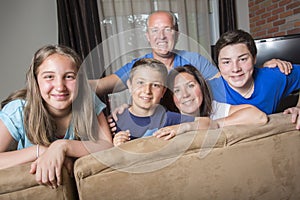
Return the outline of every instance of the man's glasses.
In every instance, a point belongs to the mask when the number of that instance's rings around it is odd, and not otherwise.
[[[148,28],[149,33],[155,35],[161,33],[159,32],[163,32],[165,34],[170,34],[174,32],[174,28],[172,27],[159,28],[155,28],[156,27],[152,28]]]

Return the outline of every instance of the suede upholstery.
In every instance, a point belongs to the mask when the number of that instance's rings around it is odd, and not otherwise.
[[[29,173],[30,167],[30,163],[22,165],[0,170],[0,200],[15,200],[19,199],[42,200],[72,200],[78,198],[75,181],[73,177],[72,179],[64,168],[63,170],[63,184],[56,189],[52,189],[48,187],[43,185],[39,185],[35,180],[35,176]]]
[[[274,114],[269,116],[269,122],[264,125],[248,125],[227,127],[220,130],[189,132],[176,137],[169,141],[160,140],[152,137],[132,141],[120,146],[80,158],[76,161],[74,171],[80,199],[158,199],[279,199],[300,199],[300,132],[295,129],[295,125],[290,123],[290,115]]]
[[[162,200],[179,199],[238,199],[272,199],[300,199],[300,131],[295,130],[295,125],[290,123],[290,115],[278,114],[269,115],[269,122],[264,125],[244,125],[227,127],[219,130],[199,131],[189,132],[176,137],[170,141],[166,141],[152,137],[138,139],[113,148],[77,159],[74,166],[74,172],[75,178],[70,178],[65,169],[63,173],[63,185],[54,190],[37,184],[33,175],[29,174],[30,163],[6,169],[0,170],[0,199],[40,199],[44,200],[73,199],[89,200],[98,199],[127,199],[158,199]]]

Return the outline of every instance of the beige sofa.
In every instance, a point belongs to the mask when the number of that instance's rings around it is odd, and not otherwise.
[[[65,169],[63,169],[63,185],[58,187],[57,189],[52,189],[48,187],[41,185],[37,184],[35,180],[35,176],[29,173],[30,167],[30,163],[22,165],[5,169],[0,170],[0,200],[21,200],[25,199],[32,200],[57,200],[78,199],[77,191],[76,190],[76,186],[74,178],[71,178]]]
[[[269,116],[269,121],[266,125],[258,126],[249,125],[228,127],[218,130],[190,132],[179,136],[169,141],[160,140],[153,137],[135,140],[120,146],[80,158],[76,161],[74,166],[75,180],[69,177],[65,170],[63,185],[54,190],[36,183],[33,176],[28,173],[30,164],[23,165],[3,170],[0,170],[0,199],[76,199],[79,195],[80,200],[99,199],[131,199],[223,199],[300,199],[300,131],[294,130],[295,126],[290,123],[290,115],[276,114]]]
[[[125,144],[118,148],[114,148],[78,159],[75,164],[75,176],[80,199],[133,199],[164,199],[168,200],[173,199],[253,199],[300,199],[300,131],[295,130],[295,125],[290,124],[290,117],[282,114],[270,115],[267,125],[259,126],[248,125],[227,127],[221,130],[191,132],[181,135],[170,141],[165,141],[154,138],[140,139]]]

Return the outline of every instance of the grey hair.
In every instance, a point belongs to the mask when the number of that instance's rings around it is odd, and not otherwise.
[[[149,26],[149,20],[152,15],[158,13],[165,13],[169,15],[170,16],[171,16],[173,24],[173,27],[175,31],[178,31],[178,20],[176,16],[173,12],[169,11],[161,10],[157,10],[159,11],[156,11],[150,14],[147,19],[146,23],[147,25],[147,30]]]

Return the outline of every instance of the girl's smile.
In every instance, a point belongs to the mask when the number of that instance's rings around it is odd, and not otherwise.
[[[55,115],[61,115],[65,111],[69,111],[73,102],[77,95],[76,78],[77,73],[77,69],[71,59],[66,56],[61,55],[57,54],[53,54],[46,59],[40,66],[37,73],[37,78],[40,92],[42,97],[46,104],[50,112]]]

